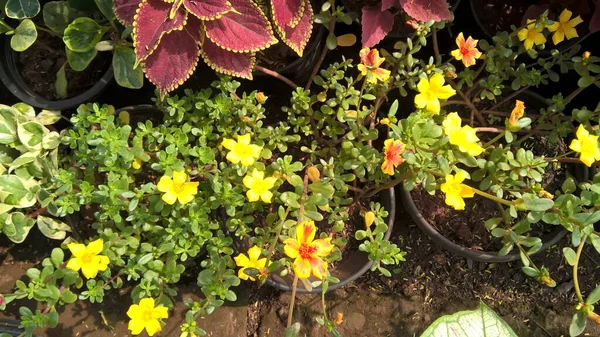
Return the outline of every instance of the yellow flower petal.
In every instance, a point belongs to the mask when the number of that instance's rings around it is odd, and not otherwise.
[[[296,230],[296,240],[300,243],[310,243],[313,241],[316,234],[316,229],[315,225],[313,221],[304,221],[297,225]]]
[[[312,242],[312,246],[316,248],[315,254],[321,257],[325,257],[329,255],[333,249],[334,247],[331,243],[331,238],[327,238],[323,239],[319,239],[315,240]]]
[[[293,259],[294,259],[299,256],[299,249],[300,245],[298,241],[294,239],[290,238],[289,238],[284,241],[284,253],[289,257]]]
[[[157,332],[161,331],[162,328],[158,320],[154,319],[147,321],[145,327],[147,332],[149,336],[154,336]]]
[[[173,174],[173,178],[172,178],[174,186],[181,186],[186,183],[187,178],[187,174],[183,171],[174,171]]]
[[[248,254],[250,261],[256,261],[259,259],[262,252],[262,250],[261,248],[257,246],[253,246],[248,250]]]
[[[238,143],[245,144],[243,145],[248,145],[250,144],[251,138],[250,134],[244,134],[246,135],[241,135],[237,137]]]
[[[96,255],[101,253],[103,250],[103,240],[101,239],[97,239],[97,240],[90,242],[87,247],[87,253]]]
[[[157,185],[157,189],[161,192],[169,192],[173,190],[174,189],[174,185],[173,181],[170,177],[164,176],[162,177],[161,177],[158,184]]]
[[[144,323],[142,320],[138,319],[133,319],[129,321],[128,325],[128,329],[130,330],[133,335],[137,335],[141,334],[144,329]]]
[[[233,149],[237,143],[236,141],[232,139],[224,138],[222,142],[222,146],[229,150],[233,150]]]
[[[75,257],[70,259],[69,260],[66,266],[66,268],[67,268],[74,271],[78,271],[81,269],[81,265],[78,258]]]
[[[162,195],[162,200],[166,203],[170,205],[174,205],[177,200],[177,194],[176,194],[172,192],[166,192],[166,193]]]
[[[71,243],[67,245],[68,250],[69,249],[73,256],[78,257],[80,257],[84,255],[86,251],[86,247],[84,244],[76,243]]]
[[[300,257],[299,257],[297,258],[296,258],[293,264],[293,270],[296,276],[301,279],[305,279],[310,277],[312,269],[311,267],[310,260],[304,259]]]

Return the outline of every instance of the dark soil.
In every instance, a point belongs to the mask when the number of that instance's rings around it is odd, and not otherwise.
[[[19,54],[19,61],[23,79],[29,85],[32,90],[46,99],[51,100],[60,100],[56,92],[56,84],[57,73],[64,64],[66,64],[67,91],[68,97],[73,97],[83,93],[97,83],[106,72],[110,65],[111,59],[111,54],[103,53],[99,53],[91,63],[84,71],[78,72],[71,69],[67,62],[64,42],[59,38],[42,31],[38,31],[38,40],[27,50]]]

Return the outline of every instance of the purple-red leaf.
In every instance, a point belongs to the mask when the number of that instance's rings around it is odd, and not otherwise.
[[[382,0],[381,3],[382,5],[381,10],[383,11],[395,6],[395,5],[399,4],[399,1],[397,0]]]
[[[195,18],[191,18],[183,30],[178,30],[172,31],[164,35],[160,43],[156,49],[146,60],[144,64],[144,69],[146,76],[159,90],[163,95],[175,89],[190,77],[196,67],[200,53],[198,42],[201,38],[201,24],[199,19]]]
[[[133,34],[135,51],[138,62],[145,60],[159,46],[162,36],[173,31],[182,29],[185,25],[187,14],[184,8],[180,7],[175,13],[174,17],[170,19],[170,12],[173,4],[163,2],[162,0],[144,0],[139,8],[135,17]]]
[[[309,0],[304,0],[305,4],[305,8],[304,13],[301,19],[295,27],[285,26],[283,30],[279,32],[283,41],[300,56],[302,56],[304,49],[309,41],[312,33],[313,10]]]
[[[197,17],[202,20],[211,20],[220,18],[224,14],[232,9],[231,3],[226,0],[184,0],[184,5],[187,10],[191,13]]]
[[[132,25],[134,20],[134,17],[139,6],[142,0],[113,0],[114,11],[118,20],[125,26]]]
[[[254,53],[236,53],[223,49],[208,39],[204,39],[202,44],[201,53],[204,60],[212,69],[218,72],[233,76],[236,76],[252,80],[252,71],[255,65],[256,59]]]
[[[392,13],[386,10],[382,12],[381,8],[382,4],[380,2],[378,5],[362,7],[362,42],[363,46],[372,47],[380,42],[392,29],[394,22],[394,17]]]
[[[600,30],[600,2],[596,2],[596,7],[593,15],[590,21],[589,28],[590,32],[593,33]]]
[[[301,0],[271,0],[272,12],[274,21],[277,26],[281,28],[287,26],[293,28],[299,23],[303,16],[305,9],[305,1]]]
[[[436,21],[449,20],[452,18],[451,13],[448,7],[446,0],[400,0],[400,5],[408,15],[417,20],[422,22],[426,22],[430,20]]]
[[[251,0],[230,0],[234,10],[223,15],[220,19],[204,22],[207,37],[214,43],[224,49],[235,52],[252,53],[267,48],[277,42],[269,22],[265,15],[258,6]]]

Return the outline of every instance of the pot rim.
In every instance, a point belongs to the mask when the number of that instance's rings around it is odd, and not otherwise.
[[[327,292],[338,289],[349,284],[367,272],[371,267],[373,262],[369,260],[367,253],[357,250],[344,260],[336,267],[330,270],[331,275],[340,279],[339,283],[329,285]],[[384,237],[387,241],[391,236],[396,216],[396,200],[394,187],[380,193],[380,201],[389,214],[387,222],[388,229]],[[277,274],[273,274],[266,280],[266,284],[283,291],[291,292],[292,288],[291,284],[293,279],[290,274],[283,277]],[[308,293],[317,294],[321,293],[322,287],[315,287],[310,291],[304,287],[303,283],[299,283],[297,289],[297,293]],[[312,277],[308,280],[318,280]]]
[[[91,87],[82,94],[62,100],[53,101],[44,98],[40,95],[34,92],[24,81],[22,75],[18,69],[15,57],[16,53],[10,46],[10,39],[7,37],[0,37],[0,46],[2,42],[4,38],[4,46],[3,57],[0,58],[0,79],[11,94],[19,99],[23,102],[40,109],[57,110],[65,110],[75,108],[81,104],[87,103],[92,101],[110,84],[114,77],[113,68],[111,63],[104,75]]]

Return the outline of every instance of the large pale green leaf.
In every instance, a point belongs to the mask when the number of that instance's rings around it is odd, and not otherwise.
[[[100,41],[105,31],[95,20],[86,17],[82,17],[76,19],[65,29],[63,39],[67,47],[73,51],[80,52],[86,52],[94,48],[96,44]]]
[[[60,98],[67,98],[68,96],[68,82],[66,76],[66,72],[65,68],[66,66],[66,62],[59,70],[57,73],[55,85],[56,91],[57,96]]]
[[[69,65],[73,70],[77,71],[81,71],[85,70],[97,55],[97,49],[93,48],[86,52],[77,52],[73,51],[66,47],[66,52],[67,58]]]
[[[142,68],[139,66],[134,68],[136,61],[136,56],[134,50],[131,48],[118,46],[114,49],[113,62],[112,60],[115,79],[119,85],[128,88],[137,89],[142,88],[144,76]]]
[[[481,303],[477,309],[470,311],[463,311],[441,317],[431,324],[431,325],[420,337],[518,337],[508,324],[484,303]]]
[[[16,141],[17,139],[16,125],[15,121],[16,117],[15,111],[11,107],[4,105],[0,105],[0,144],[10,144]]]
[[[57,132],[53,131],[48,133],[43,137],[42,144],[44,150],[51,150],[57,148],[60,143],[60,136]]]
[[[50,125],[55,123],[61,119],[61,112],[56,110],[42,110],[35,118],[35,120],[44,125]]]
[[[38,227],[43,234],[47,237],[52,239],[61,240],[66,237],[66,232],[72,230],[69,226],[63,222],[46,216],[39,215],[37,218],[37,223]]]
[[[12,108],[16,109],[16,111],[20,113],[24,116],[27,117],[27,120],[32,120],[30,119],[35,118],[35,109],[31,106],[25,103],[21,102],[12,105]]]
[[[25,152],[20,156],[13,161],[9,168],[9,173],[22,166],[31,163],[37,158],[38,154],[37,152]]]
[[[43,17],[45,25],[52,30],[61,36],[63,35],[65,30],[71,22],[80,17],[84,16],[85,14],[72,8],[69,5],[66,1],[52,1],[45,4],[43,8]]]
[[[18,52],[22,52],[28,49],[32,45],[34,44],[37,39],[38,33],[35,24],[29,19],[24,19],[17,27],[14,34],[11,39],[10,43],[12,49]]]
[[[7,16],[14,19],[20,19],[31,18],[37,15],[40,11],[40,4],[38,0],[8,0],[5,7]]]
[[[27,217],[21,212],[16,212],[8,215],[8,217],[4,225],[3,230],[9,239],[15,243],[22,243],[26,238],[30,230],[33,226],[35,222],[34,220]]]

